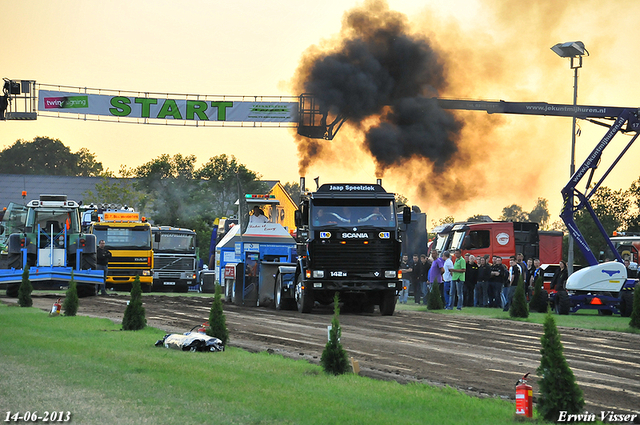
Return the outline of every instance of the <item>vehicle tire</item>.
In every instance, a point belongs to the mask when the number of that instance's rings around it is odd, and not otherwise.
[[[548,311],[549,305],[549,295],[547,291],[543,289],[542,288],[540,295],[541,300],[538,311],[540,313],[545,313]]]
[[[82,298],[91,296],[95,296],[97,293],[95,284],[83,284],[81,285],[77,285],[77,294],[79,298]]]
[[[93,253],[95,254],[90,254],[82,255],[81,264],[81,269],[84,270],[96,270],[97,268],[97,254]],[[75,268],[75,263],[71,266]]]
[[[571,302],[570,297],[566,291],[562,290],[557,292],[556,297],[555,306],[555,310],[556,314],[561,315],[568,315],[570,311],[571,307]]]
[[[274,297],[274,303],[276,310],[280,311],[281,310],[292,310],[296,307],[295,302],[293,299],[283,297],[282,282],[282,278],[279,273],[276,278]]]
[[[385,290],[381,295],[380,307],[380,311],[381,315],[386,316],[390,316],[394,314],[397,299],[395,290]]]
[[[19,287],[21,285],[17,284],[7,284],[6,291],[7,298],[8,297],[13,297],[11,298],[18,297]]]
[[[303,286],[304,283],[300,274],[297,279],[296,286],[296,300],[298,311],[301,313],[309,313],[312,311],[314,304],[313,295],[311,289]]]
[[[368,314],[374,313],[375,309],[375,304],[374,304],[370,302],[366,302],[362,307],[362,312],[365,313],[370,313]]]
[[[18,269],[22,269],[22,255],[18,253],[19,254],[8,254],[7,257],[7,269],[11,269],[12,268],[17,270]]]
[[[630,317],[633,309],[633,305],[634,295],[633,291],[627,290],[621,291],[620,302],[620,312],[622,317]]]

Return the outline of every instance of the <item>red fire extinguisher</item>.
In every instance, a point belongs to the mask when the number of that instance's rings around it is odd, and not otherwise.
[[[51,310],[50,315],[59,315],[61,311],[61,306],[60,301],[61,299],[59,298],[53,305]]]
[[[533,401],[532,390],[532,386],[528,385],[526,379],[530,373],[526,373],[516,384],[516,415],[522,415],[528,418],[531,418],[533,409],[532,405]]]

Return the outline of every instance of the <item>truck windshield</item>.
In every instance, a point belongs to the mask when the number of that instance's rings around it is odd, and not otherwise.
[[[195,234],[154,231],[154,239],[153,248],[155,252],[193,253],[195,250]],[[160,234],[160,241],[156,243],[157,234]]]
[[[60,233],[66,228],[67,233],[79,233],[79,217],[77,209],[53,208],[40,208],[36,209],[29,209],[27,213],[26,223],[26,227],[31,228],[32,232],[36,232],[39,224],[41,232],[50,233],[52,228],[55,235]]]
[[[450,237],[450,233],[444,233],[442,234],[438,234],[437,237],[436,241],[436,245],[435,245],[438,252],[438,253],[442,253],[445,250],[449,248],[448,244],[446,243],[449,241]]]
[[[96,237],[96,241],[104,240],[105,244],[108,249],[140,249],[151,250],[151,233],[149,228],[143,226],[128,228],[105,228],[101,226],[100,228],[94,228],[93,232]]]
[[[368,226],[390,228],[395,228],[397,225],[394,204],[391,200],[361,200],[315,199],[312,204],[310,214],[310,221],[313,227],[360,226]]]
[[[451,243],[450,248],[451,250],[460,249],[462,248],[462,245],[466,231],[455,231],[453,234]]]

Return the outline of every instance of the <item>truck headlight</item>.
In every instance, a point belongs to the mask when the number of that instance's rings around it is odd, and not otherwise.
[[[385,278],[396,278],[396,271],[394,270],[386,270],[385,273]]]
[[[142,275],[145,276],[149,276],[151,275],[151,271],[147,270],[143,270]]]
[[[324,278],[324,271],[322,270],[313,270],[313,278]]]

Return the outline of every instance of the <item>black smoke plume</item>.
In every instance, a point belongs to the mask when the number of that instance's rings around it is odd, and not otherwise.
[[[437,53],[426,38],[411,34],[405,16],[388,8],[384,1],[369,1],[362,7],[348,12],[344,18],[341,39],[337,48],[324,52],[312,51],[297,72],[304,92],[315,94],[321,106],[332,114],[345,116],[349,125],[364,131],[364,145],[374,158],[378,174],[382,175],[387,169],[400,166],[410,159],[425,160],[434,171],[442,171],[457,149],[458,135],[462,125],[452,114],[439,108],[433,99],[446,87],[445,69]],[[305,139],[299,141],[301,172],[322,152],[317,143]],[[376,117],[376,124],[365,127],[362,121]]]

